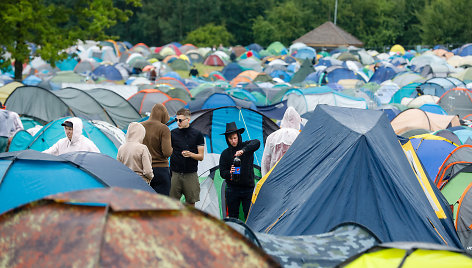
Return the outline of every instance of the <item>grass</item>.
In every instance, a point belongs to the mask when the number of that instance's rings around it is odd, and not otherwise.
[[[225,67],[221,66],[210,66],[199,63],[195,64],[200,76],[202,76],[206,74],[209,74],[214,71],[220,71]],[[181,78],[186,79],[184,78],[189,78],[189,71],[179,70],[175,71],[180,75]]]

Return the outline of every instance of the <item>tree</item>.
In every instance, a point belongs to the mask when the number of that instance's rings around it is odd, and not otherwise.
[[[71,0],[1,0],[0,5],[0,21],[3,21],[0,25],[0,52],[2,64],[9,65],[14,59],[15,75],[16,80],[22,80],[23,63],[28,61],[31,55],[28,43],[34,44],[36,48],[34,56],[39,56],[54,66],[56,61],[63,59],[67,56],[63,51],[80,40],[103,40],[111,37],[105,34],[105,30],[113,25],[118,21],[124,21],[131,15],[131,11],[118,9],[114,5],[112,0],[83,0],[79,1]],[[140,4],[140,0],[125,0],[136,6]],[[7,51],[11,56],[7,56]]]
[[[199,47],[202,46],[202,47],[217,46],[221,44],[225,46],[228,46],[234,42],[234,38],[232,34],[227,31],[225,26],[221,25],[216,26],[212,22],[195,30],[189,33],[186,38],[184,42],[193,44]]]
[[[439,44],[459,44],[471,42],[472,26],[470,23],[468,11],[472,9],[472,1],[468,0],[435,0],[427,4],[423,10],[417,13],[418,20],[420,21],[419,26],[421,32],[420,35],[423,42],[430,45]]]

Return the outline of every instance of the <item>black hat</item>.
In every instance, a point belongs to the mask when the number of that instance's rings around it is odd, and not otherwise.
[[[244,132],[246,130],[243,128],[238,129],[235,123],[236,122],[229,122],[231,123],[226,123],[226,132],[224,133],[219,134],[221,135],[225,135],[230,134],[235,132],[239,132],[240,134]]]
[[[69,121],[66,121],[62,123],[61,126],[65,126],[73,128],[73,123]]]

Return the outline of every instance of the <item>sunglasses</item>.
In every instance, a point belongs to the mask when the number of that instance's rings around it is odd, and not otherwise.
[[[176,119],[176,121],[180,123],[188,119],[189,118],[184,118],[186,119]]]

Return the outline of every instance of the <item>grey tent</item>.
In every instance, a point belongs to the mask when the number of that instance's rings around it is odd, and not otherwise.
[[[464,248],[469,255],[472,255],[472,231],[471,227],[472,223],[472,192],[471,190],[472,186],[471,182],[464,191],[459,203],[456,219],[456,228],[459,238],[461,241]]]

